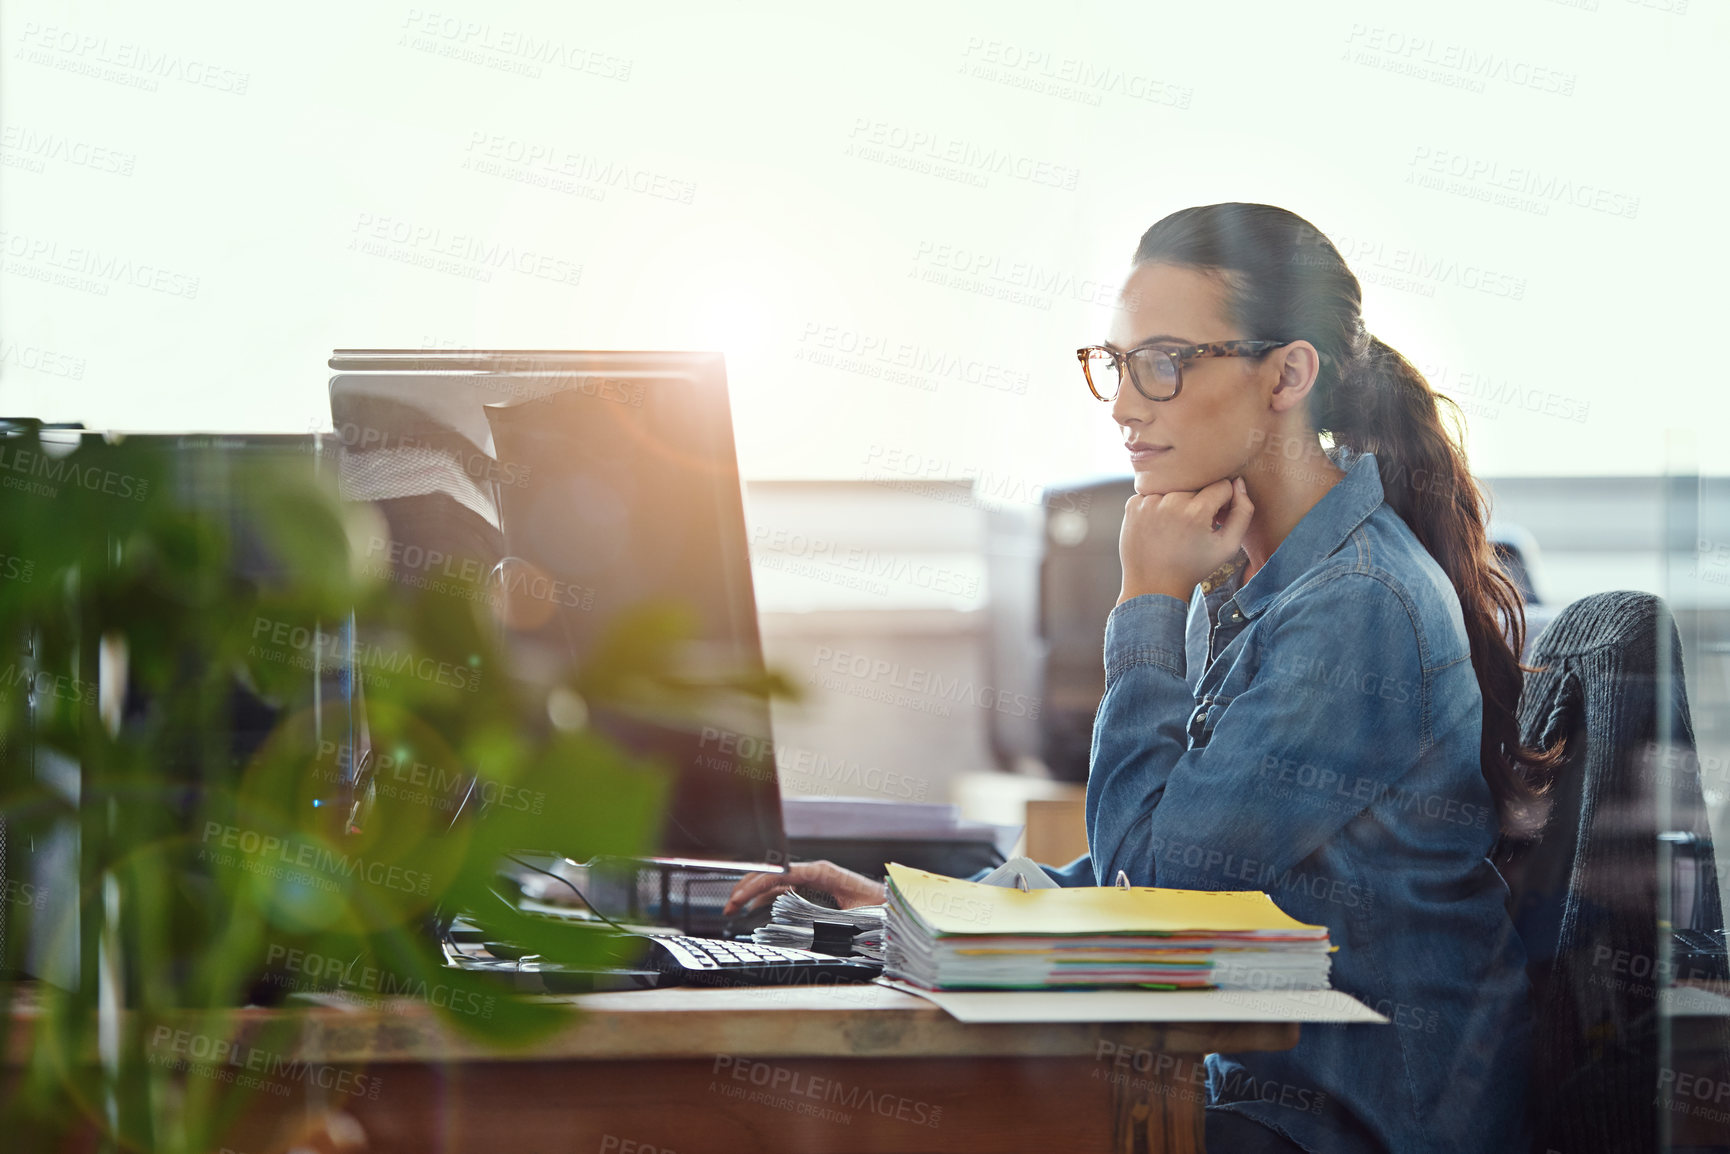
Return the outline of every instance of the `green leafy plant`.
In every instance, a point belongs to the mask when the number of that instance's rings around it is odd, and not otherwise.
[[[152,439],[55,441],[29,429],[0,441],[0,477],[27,479],[0,493],[0,706],[0,805],[13,845],[45,843],[55,831],[77,831],[77,917],[44,918],[15,877],[8,883],[4,969],[23,969],[25,944],[80,965],[75,982],[0,983],[1,1120],[8,1148],[46,1149],[94,1132],[107,1147],[172,1152],[212,1149],[259,1089],[245,1068],[294,1054],[298,1023],[288,1014],[254,1026],[237,1063],[232,1008],[336,984],[424,999],[454,1028],[502,1045],[530,1043],[570,1021],[566,1005],[508,997],[483,977],[441,967],[424,931],[433,909],[499,906],[491,892],[500,855],[529,846],[580,847],[593,854],[637,855],[653,845],[670,784],[666,767],[630,755],[581,723],[590,708],[687,716],[722,695],[790,692],[785,679],[755,671],[692,677],[679,657],[690,626],[677,605],[644,605],[618,618],[582,667],[568,670],[551,692],[511,680],[485,590],[418,592],[367,571],[361,560],[366,510],[345,505],[306,468],[239,477],[243,518],[258,531],[280,581],[238,579],[230,522],[174,499],[189,462]],[[360,684],[372,755],[445,785],[472,771],[482,794],[536,804],[493,804],[485,821],[453,821],[447,790],[375,787],[351,807],[327,805],[332,783],[355,780],[359,718],[311,695],[331,672]],[[237,699],[269,704],[269,732],[238,761],[229,735]],[[527,917],[507,926],[527,949],[572,953],[568,932]],[[72,768],[76,789],[55,785],[46,761]]]

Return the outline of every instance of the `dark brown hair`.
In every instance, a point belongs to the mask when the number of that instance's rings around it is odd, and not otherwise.
[[[1518,659],[1525,637],[1523,601],[1517,588],[1501,567],[1486,534],[1487,500],[1468,469],[1457,432],[1443,423],[1438,402],[1448,404],[1458,425],[1458,406],[1435,392],[1408,359],[1368,333],[1361,317],[1361,286],[1331,241],[1301,217],[1272,205],[1225,203],[1184,209],[1160,220],[1142,236],[1133,262],[1175,265],[1220,276],[1229,316],[1246,339],[1306,340],[1318,349],[1321,367],[1309,400],[1312,423],[1338,445],[1375,455],[1386,501],[1439,564],[1457,591],[1482,699],[1481,769],[1496,800],[1505,832],[1528,833],[1534,818],[1530,803],[1543,793],[1564,752],[1560,746],[1542,750],[1521,746],[1517,715],[1523,668]]]

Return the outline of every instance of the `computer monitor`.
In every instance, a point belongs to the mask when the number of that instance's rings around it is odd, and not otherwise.
[[[720,353],[345,349],[332,354],[330,400],[343,496],[376,509],[381,532],[366,547],[366,562],[404,591],[452,591],[452,611],[471,612],[455,600],[478,581],[489,590],[510,678],[527,692],[550,693],[571,663],[582,663],[619,614],[652,602],[682,605],[696,628],[684,659],[710,672],[762,673],[763,663],[723,361]],[[671,799],[650,862],[701,869],[780,870],[787,855],[765,696],[733,693],[697,721],[650,720],[596,709],[588,722],[628,751],[663,764],[673,776]],[[543,846],[584,861],[585,846]]]

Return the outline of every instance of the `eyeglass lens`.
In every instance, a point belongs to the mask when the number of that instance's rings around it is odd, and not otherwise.
[[[1129,362],[1142,391],[1151,398],[1163,399],[1175,394],[1178,382],[1178,366],[1175,358],[1165,351],[1155,348],[1141,348],[1115,358],[1104,349],[1093,349],[1083,364],[1089,385],[1100,399],[1111,401],[1127,382],[1122,380],[1120,366]]]

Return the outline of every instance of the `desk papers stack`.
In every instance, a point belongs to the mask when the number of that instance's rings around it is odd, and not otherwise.
[[[821,948],[817,928],[820,923],[838,930],[850,937],[849,945],[851,954],[877,961],[883,961],[883,947],[885,907],[881,904],[842,909],[834,909],[811,902],[790,890],[776,896],[772,908],[772,920],[752,932],[756,944],[811,950]]]
[[[1063,888],[1022,891],[949,878],[891,863],[889,873],[886,930],[886,975],[928,989],[1020,989],[1154,986],[1177,989],[1327,990],[1330,946],[1326,927],[1302,924],[1280,910],[1266,893],[1255,891],[1197,891],[1157,888]]]

